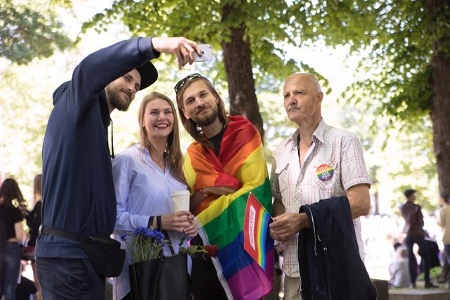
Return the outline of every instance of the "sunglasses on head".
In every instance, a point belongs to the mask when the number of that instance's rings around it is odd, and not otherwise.
[[[190,80],[199,78],[203,78],[203,76],[198,73],[193,73],[182,79],[175,85],[174,89],[176,93],[184,86],[186,82]]]

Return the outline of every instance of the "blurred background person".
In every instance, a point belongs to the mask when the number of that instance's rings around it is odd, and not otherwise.
[[[442,227],[443,231],[443,235],[442,240],[444,245],[443,262],[443,270],[441,276],[443,282],[447,282],[449,289],[450,287],[450,277],[448,273],[450,262],[450,200],[449,195],[444,191],[441,195],[440,200],[442,208],[441,208],[439,213],[438,224]]]
[[[408,253],[406,248],[399,243],[394,244],[395,252],[393,261],[389,267],[390,280],[389,281],[390,286],[397,288],[404,288],[409,286],[410,282],[408,258]]]
[[[37,274],[35,258],[34,253],[36,244],[36,240],[38,236],[42,217],[41,213],[42,205],[42,174],[38,174],[34,177],[33,186],[33,190],[34,204],[33,209],[29,212],[25,218],[29,229],[29,233],[28,238],[27,245],[22,252],[22,258],[26,260],[30,260],[33,272],[34,279],[34,283],[37,289],[36,298],[38,300],[42,300],[42,295],[38,278]]]
[[[22,274],[16,288],[16,300],[38,300],[38,290],[34,282]],[[25,271],[26,262],[22,262],[22,272]]]
[[[415,204],[416,198],[416,190],[408,189],[403,193],[407,201],[400,207],[401,214],[405,221],[403,232],[406,236],[403,242],[408,251],[408,255],[410,278],[410,288],[416,288],[417,270],[417,265],[413,248],[416,243],[419,248],[419,253],[422,259],[424,276],[425,281],[424,288],[434,288],[438,287],[431,282],[430,277],[430,272],[431,260],[429,248],[425,239],[426,233],[424,229],[423,230],[424,222],[423,215],[421,209],[421,205]]]
[[[4,300],[14,300],[17,283],[20,274],[21,264],[21,245],[25,238],[25,234],[22,222],[23,218],[21,210],[17,206],[24,205],[25,201],[17,181],[11,178],[7,178],[2,184],[0,188],[0,218],[4,221],[6,232],[6,241],[4,257],[4,282],[3,286],[4,296]]]

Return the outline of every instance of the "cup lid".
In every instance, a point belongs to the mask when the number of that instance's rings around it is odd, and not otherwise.
[[[190,194],[189,190],[182,190],[178,191],[174,191],[170,194],[173,196],[186,195],[190,195]]]

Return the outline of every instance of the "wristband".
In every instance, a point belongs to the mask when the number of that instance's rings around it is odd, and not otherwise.
[[[161,216],[156,216],[157,224],[157,230],[160,231],[161,229]]]
[[[150,216],[148,222],[148,226],[146,227],[151,228],[153,227],[153,224],[154,216]]]

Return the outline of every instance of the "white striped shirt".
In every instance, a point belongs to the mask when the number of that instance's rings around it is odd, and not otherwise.
[[[362,147],[358,138],[353,133],[333,127],[327,125],[322,119],[313,135],[313,142],[306,155],[302,167],[299,162],[298,147],[299,130],[297,129],[291,137],[283,141],[276,149],[272,166],[271,183],[272,194],[274,198],[281,199],[286,212],[298,212],[301,205],[310,204],[336,196],[345,196],[347,189],[358,184],[372,184],[364,161]],[[297,252],[297,237],[286,243],[283,260],[283,270],[289,277],[300,277]],[[365,257],[361,235],[361,224],[359,219],[354,219],[354,225],[361,258]]]

